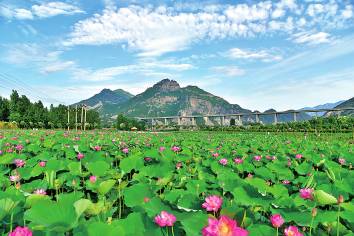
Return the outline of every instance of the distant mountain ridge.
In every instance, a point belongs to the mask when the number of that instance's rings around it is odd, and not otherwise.
[[[312,110],[321,109],[331,109],[335,107],[344,102],[346,101],[344,100],[342,100],[337,102],[331,103],[327,103],[319,105],[312,107],[306,107],[299,109],[302,110],[310,110],[314,109]],[[324,115],[326,113],[324,112],[318,112],[317,115],[320,116]],[[317,114],[313,113],[312,113],[308,112],[310,113],[306,113],[311,116],[315,116]]]
[[[114,118],[119,114],[124,114],[131,117],[145,117],[168,116],[175,116],[179,115],[183,116],[194,115],[209,115],[226,114],[245,113],[250,115],[244,116],[245,121],[255,121],[255,116],[252,111],[244,108],[237,104],[232,104],[220,97],[214,95],[196,86],[191,86],[181,87],[176,80],[164,79],[150,87],[143,92],[135,96],[121,89],[116,90],[104,89],[90,98],[81,101],[73,105],[85,104],[98,111],[102,119],[107,120]],[[342,101],[335,103],[329,103],[320,105],[313,107],[307,107],[302,109],[317,109],[332,108],[335,106],[340,106]],[[292,113],[286,114],[278,114],[278,122],[292,121],[294,117]],[[272,123],[274,120],[274,115],[260,115],[260,121],[264,123]],[[300,112],[296,117],[298,121],[311,119],[310,115],[304,112]],[[274,109],[270,109],[264,112],[274,112]]]

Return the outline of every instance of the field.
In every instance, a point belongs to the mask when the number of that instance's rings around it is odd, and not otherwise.
[[[253,236],[285,235],[289,236],[312,235],[354,235],[354,204],[353,199],[354,177],[352,169],[354,141],[351,134],[322,134],[318,136],[299,133],[243,133],[197,132],[153,133],[94,131],[82,133],[55,131],[14,131],[0,131],[0,220],[1,224],[0,235],[13,235],[98,235],[153,236],[166,235]]]

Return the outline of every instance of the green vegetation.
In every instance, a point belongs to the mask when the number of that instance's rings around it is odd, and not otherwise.
[[[40,101],[33,103],[24,95],[20,96],[17,91],[13,91],[10,97],[10,100],[0,97],[0,121],[7,121],[15,123],[18,127],[23,128],[63,128],[68,126],[67,117],[67,113],[68,107],[64,105],[59,105],[56,107],[52,105],[48,108],[44,107],[43,103]],[[91,110],[87,110],[87,128],[98,128],[100,125],[100,120],[98,112]],[[75,114],[74,109],[71,108],[70,113],[70,127],[73,128],[75,127]],[[79,117],[78,122],[81,122]],[[80,110],[78,116],[80,117]]]
[[[115,127],[119,130],[130,130],[134,128],[135,128],[138,130],[145,130],[145,122],[139,121],[135,119],[126,117],[122,114],[119,114],[117,117],[117,119]]]
[[[350,134],[324,134],[319,137],[315,134],[287,133],[268,133],[183,132],[163,133],[95,131],[78,132],[8,130],[0,133],[0,219],[1,223],[0,234],[5,235],[20,226],[36,235],[79,235],[162,236],[168,234],[194,236],[201,235],[202,229],[208,226],[208,218],[232,219],[251,236],[277,235],[277,229],[271,225],[279,222],[273,216],[280,215],[285,222],[279,224],[279,235],[284,235],[284,230],[294,225],[304,236],[341,235],[353,235],[354,221],[353,184],[353,141]],[[170,226],[165,227],[163,221],[155,216],[166,210],[173,221]],[[222,200],[211,211],[205,202],[209,195]],[[230,224],[225,224],[221,230],[229,230]]]

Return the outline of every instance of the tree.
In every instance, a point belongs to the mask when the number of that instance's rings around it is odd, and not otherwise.
[[[9,102],[6,98],[2,98],[0,95],[0,121],[9,121],[10,109],[9,105],[10,106]]]

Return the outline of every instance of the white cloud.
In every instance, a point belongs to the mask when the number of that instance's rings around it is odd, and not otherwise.
[[[41,18],[45,18],[54,16],[59,15],[70,15],[84,12],[81,9],[76,6],[72,5],[62,2],[49,2],[39,5],[33,5],[32,8],[33,14]]]
[[[18,19],[23,20],[29,19],[33,19],[33,17],[32,12],[26,9],[18,8],[20,9],[15,9],[13,14],[14,14],[13,16]]]
[[[347,19],[348,18],[352,18],[353,16],[353,6],[351,5],[346,5],[345,9],[342,11],[342,16]]]
[[[307,44],[311,44],[313,45],[315,44],[328,43],[332,41],[331,35],[329,33],[323,32],[314,33],[308,32],[301,32],[303,33],[298,33],[293,35],[293,41],[297,43],[303,44],[303,43]]]
[[[75,66],[75,62],[71,61],[59,61],[54,63],[43,67],[41,70],[42,73],[47,74],[62,71],[66,70]]]
[[[38,18],[46,18],[55,16],[60,15],[71,15],[79,13],[83,13],[85,12],[78,7],[67,3],[57,1],[55,2],[48,2],[38,5],[33,5],[30,9],[20,8],[15,7],[11,5],[7,5],[3,4],[0,5],[0,16],[10,19],[26,20],[30,20]]]
[[[215,73],[218,73],[218,76],[227,76],[234,77],[241,76],[245,74],[245,70],[242,69],[236,66],[216,66],[211,68]]]
[[[276,31],[280,31],[290,35],[311,30],[315,27],[320,30],[324,29],[345,27],[347,20],[351,13],[351,5],[340,8],[338,4],[331,2],[323,5],[319,3],[313,4],[302,3],[298,5],[295,0],[284,0],[276,2],[266,1],[253,4],[217,5],[210,9],[206,10],[188,11],[183,8],[176,9],[163,6],[155,7],[142,7],[134,5],[117,9],[108,6],[101,14],[96,14],[92,17],[78,22],[74,25],[73,30],[65,42],[65,46],[86,45],[121,44],[126,45],[128,49],[135,51],[142,57],[152,57],[161,55],[166,53],[188,49],[193,44],[203,40],[217,40],[228,38],[253,37],[257,35],[272,34]],[[305,13],[303,9],[308,9]],[[320,34],[316,36],[326,36]],[[321,38],[323,42],[326,38]]]
[[[282,58],[282,56],[273,54],[268,51],[264,50],[254,51],[256,50],[246,50],[238,48],[232,48],[226,53],[229,58],[236,59],[250,59],[261,60],[265,62],[276,61],[281,60]]]
[[[134,64],[104,68],[94,70],[90,69],[78,68],[72,71],[75,79],[91,81],[103,81],[115,79],[118,76],[125,74],[137,74],[157,78],[161,78],[172,77],[172,74],[167,72],[174,72],[174,76],[178,72],[193,69],[194,67],[193,65],[185,63],[175,63],[170,61],[164,60],[156,61],[158,60],[143,60],[138,61]]]

